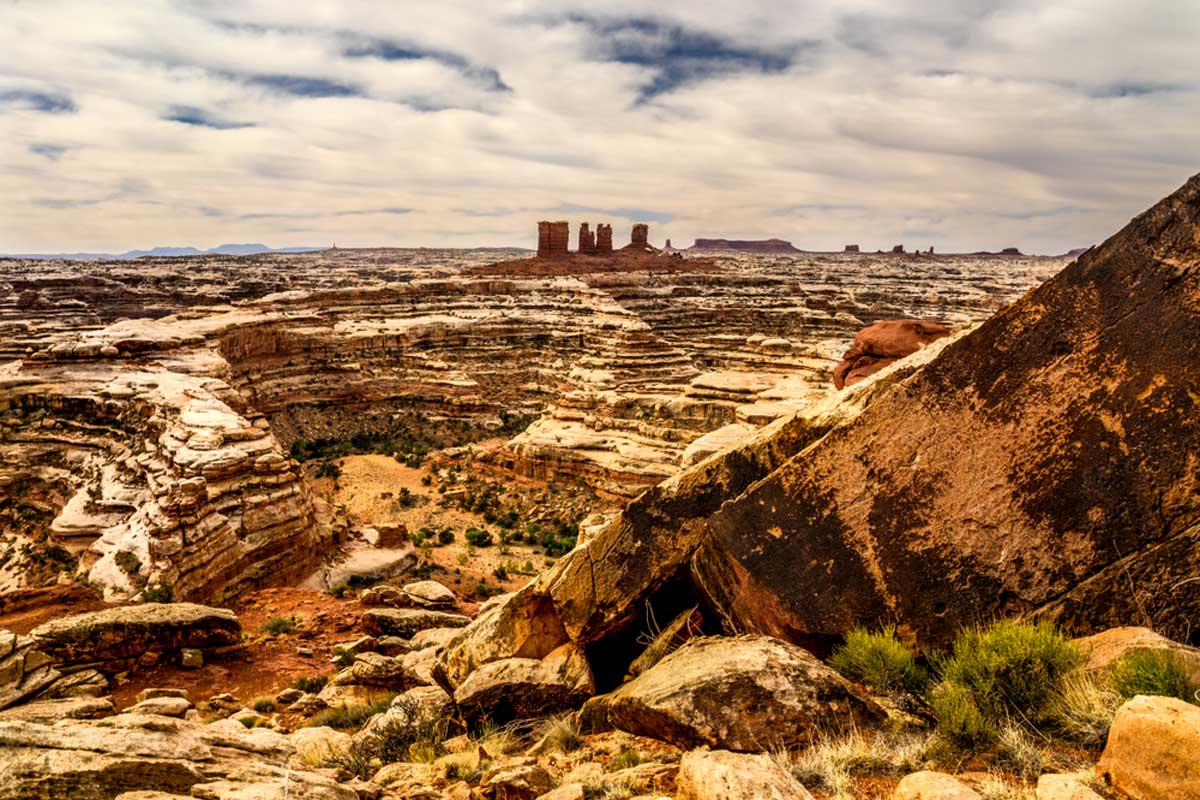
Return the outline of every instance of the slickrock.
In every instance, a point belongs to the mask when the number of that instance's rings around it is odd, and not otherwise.
[[[1200,796],[1200,708],[1175,698],[1139,695],[1120,707],[1113,721],[1104,751],[1097,765],[1097,772],[1104,776],[1114,787],[1137,800],[1197,800]]]
[[[1102,800],[1101,796],[1085,785],[1075,775],[1046,773],[1039,776],[1036,788],[1036,800]]]
[[[782,641],[760,636],[693,638],[655,665],[610,693],[588,701],[581,714],[586,724],[598,729],[612,728],[665,741],[682,748],[703,746],[740,751],[761,752],[778,746],[793,747],[813,741],[818,735],[880,720],[883,711],[875,704],[858,696],[845,680],[806,651]],[[468,682],[492,664],[473,672]],[[736,706],[738,713],[730,713],[731,704]]]
[[[681,760],[677,781],[676,800],[812,800],[812,796],[787,770],[768,755],[737,753],[724,750],[697,750],[685,754]]]
[[[284,768],[294,749],[285,735],[262,729],[249,730],[233,720],[204,724],[158,716],[123,714],[96,721],[64,720],[51,724],[0,721],[0,797],[4,800],[58,800],[64,796],[84,800],[108,800],[125,792],[154,791],[193,797],[283,797],[285,782],[291,785],[292,796],[327,800],[356,800],[357,794],[322,775],[296,770],[286,773]]]

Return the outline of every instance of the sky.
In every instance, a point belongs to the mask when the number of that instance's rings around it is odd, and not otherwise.
[[[1046,255],[1098,243],[1200,169],[1200,3],[1195,0],[817,0],[509,2],[315,0],[0,0],[0,252],[120,251],[151,246],[260,242],[275,246],[535,246],[539,218],[612,223],[619,246],[634,221],[650,222],[650,242],[685,246],[697,237],[784,238],[805,249],[918,247],[957,252],[1013,246]]]

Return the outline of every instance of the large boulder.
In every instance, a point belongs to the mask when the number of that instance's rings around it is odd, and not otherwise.
[[[910,319],[880,321],[859,331],[850,347],[843,356],[843,360],[834,368],[834,385],[839,390],[859,382],[898,360],[912,354],[936,340],[951,334],[950,328],[939,323]]]
[[[29,634],[35,646],[59,663],[79,663],[102,662],[138,657],[146,652],[224,646],[239,643],[242,627],[232,611],[189,603],[149,604],[123,606],[52,620],[33,629]]]
[[[1114,719],[1104,751],[1097,765],[1097,771],[1118,789],[1136,800],[1200,800],[1200,708],[1175,698],[1139,695],[1120,707]]]
[[[677,781],[676,800],[812,800],[812,795],[782,766],[768,755],[736,753],[724,750],[697,750],[684,755],[681,761]]]
[[[809,743],[817,735],[877,721],[884,716],[877,704],[859,697],[845,679],[804,650],[775,638],[753,636],[693,638],[649,669],[611,693],[591,699],[581,712],[585,725],[594,729],[612,728],[665,741],[684,749],[702,746],[732,750],[760,752],[777,746],[792,747]]]
[[[982,800],[982,796],[962,782],[950,775],[934,771],[919,771],[905,776],[897,785],[893,794],[894,800]]]
[[[590,666],[582,651],[574,645],[566,644],[541,659],[512,658],[488,663],[475,670],[454,692],[454,701],[467,719],[488,718],[503,722],[513,719],[527,719],[543,717],[565,709],[577,707],[594,694],[595,688]]]

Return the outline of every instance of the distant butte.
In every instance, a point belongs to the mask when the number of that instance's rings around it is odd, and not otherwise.
[[[793,246],[790,241],[774,238],[763,240],[744,240],[710,239],[698,238],[689,250],[727,250],[758,253],[790,253],[803,252]]]
[[[540,221],[538,225],[537,256],[474,266],[465,271],[470,274],[488,275],[552,276],[612,272],[664,272],[719,271],[720,267],[707,259],[685,258],[677,252],[662,251],[648,243],[649,225],[642,223],[633,224],[629,245],[613,250],[611,225],[600,223],[593,233],[587,221],[579,225],[579,250],[572,252],[569,248],[570,223],[566,221]]]

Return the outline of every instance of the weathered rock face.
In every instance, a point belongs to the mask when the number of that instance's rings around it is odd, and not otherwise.
[[[1185,580],[1200,570],[1200,496],[1195,454],[1200,446],[1197,386],[1200,374],[1200,183],[1198,176],[1054,278],[946,349],[925,368],[724,507],[709,520],[709,533],[693,559],[693,575],[730,627],[798,639],[893,620],[925,642],[942,642],[974,618],[1039,614],[1080,632],[1142,618],[1164,632],[1186,635],[1180,624],[1200,611],[1200,584]]]
[[[502,722],[514,719],[533,719],[577,707],[594,694],[595,688],[589,664],[581,650],[572,644],[566,644],[541,659],[513,658],[489,663],[474,671],[454,692],[454,699],[459,709],[468,719],[487,718]]]
[[[918,320],[886,320],[874,324],[859,332],[833,373],[835,388],[840,389],[858,382],[899,359],[909,355],[939,338],[949,335],[951,330],[943,324]]]
[[[899,782],[893,795],[894,800],[982,800],[982,796],[968,786],[952,776],[944,773],[932,771],[920,771],[906,776]]]
[[[633,224],[631,235],[631,244],[636,246],[641,245],[643,246],[648,244],[648,225],[643,223]]]
[[[845,679],[800,648],[767,636],[695,637],[637,677],[612,692],[589,701],[581,713],[586,723],[599,728],[610,727],[669,742],[683,749],[705,745],[728,750],[762,752],[778,746],[792,747],[812,741],[817,735],[880,719],[880,708],[856,695]]]
[[[1097,766],[1097,771],[1119,790],[1138,800],[1197,800],[1200,796],[1200,708],[1174,698],[1138,696],[1118,708],[1105,749]]]
[[[543,221],[538,223],[538,242],[537,255],[542,258],[559,256],[567,254],[569,245],[569,224],[566,220],[553,222]]]
[[[610,224],[601,223],[597,225],[596,238],[596,251],[600,253],[611,253],[613,249],[612,229]]]

